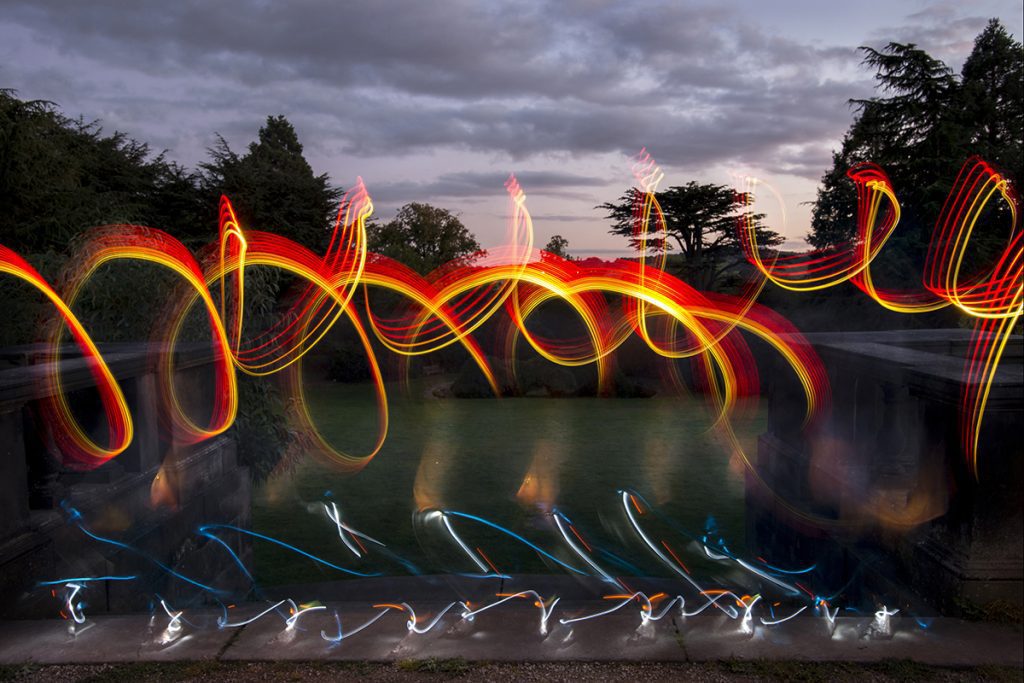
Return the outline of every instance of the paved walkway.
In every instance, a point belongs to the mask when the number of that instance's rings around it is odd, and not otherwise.
[[[681,617],[676,609],[658,621],[645,621],[638,602],[599,618],[571,623],[562,622],[606,610],[616,603],[605,601],[561,602],[545,633],[541,632],[542,610],[530,599],[516,599],[480,613],[470,620],[461,617],[461,606],[446,613],[427,631],[446,603],[415,604],[417,632],[410,630],[408,610],[376,608],[366,603],[336,602],[303,613],[288,626],[287,604],[243,626],[218,628],[219,612],[191,610],[181,616],[175,629],[162,609],[157,615],[91,616],[72,636],[66,620],[11,621],[0,623],[0,663],[71,663],[196,660],[253,661],[288,660],[350,660],[379,661],[462,658],[472,661],[637,661],[696,662],[736,659],[873,662],[898,658],[938,666],[1024,666],[1024,641],[1019,627],[936,618],[924,629],[912,618],[891,617],[891,638],[868,634],[871,617],[838,617],[833,630],[826,618],[802,615],[772,627],[753,623],[753,633],[743,632],[741,619],[732,619],[722,614]],[[241,623],[267,608],[253,603],[229,610],[230,623]],[[337,641],[336,612],[346,636]]]

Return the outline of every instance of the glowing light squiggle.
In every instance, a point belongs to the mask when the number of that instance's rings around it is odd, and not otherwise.
[[[963,454],[971,471],[978,477],[978,443],[985,409],[998,366],[1011,332],[1024,310],[1024,233],[1018,229],[1018,196],[1006,178],[981,159],[973,157],[964,164],[937,219],[928,247],[922,286],[918,291],[879,290],[872,277],[871,265],[893,233],[900,219],[900,206],[888,177],[882,169],[872,164],[859,164],[847,172],[857,189],[857,212],[856,237],[851,243],[828,250],[764,259],[752,222],[741,226],[741,240],[749,261],[774,284],[793,291],[814,291],[849,281],[882,306],[901,313],[923,313],[954,305],[976,321],[964,375],[960,415]],[[1010,210],[1010,235],[1004,248],[990,269],[975,274],[963,272],[974,232],[987,207],[999,197]]]

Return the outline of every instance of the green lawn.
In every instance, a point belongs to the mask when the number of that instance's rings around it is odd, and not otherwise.
[[[616,492],[619,488],[634,488],[681,526],[699,532],[709,514],[714,515],[727,538],[743,545],[743,476],[727,454],[704,435],[710,421],[700,399],[442,399],[424,398],[422,386],[412,396],[390,395],[391,429],[383,451],[359,474],[347,475],[313,457],[254,491],[253,528],[344,566],[401,575],[409,572],[401,564],[376,554],[365,562],[356,559],[342,546],[319,502],[336,501],[348,524],[376,538],[426,572],[474,571],[468,560],[442,534],[416,532],[412,523],[418,469],[422,469],[420,499],[437,506],[481,516],[511,529],[551,552],[564,546],[545,519],[541,508],[518,495],[533,464],[533,490],[565,512],[588,539],[625,557],[643,573],[663,574],[641,546],[630,544]],[[375,409],[370,386],[321,383],[309,387],[311,410],[323,435],[340,448],[364,450],[375,433]],[[514,573],[560,571],[542,563],[534,551],[477,523],[463,520],[455,527],[469,545],[481,548],[501,570]],[[256,541],[256,576],[262,584],[309,582],[346,578],[269,544]],[[748,450],[764,427],[762,412],[756,410],[734,426]]]

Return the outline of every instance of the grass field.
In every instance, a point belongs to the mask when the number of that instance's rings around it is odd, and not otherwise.
[[[253,528],[347,567],[400,575],[410,572],[403,564],[374,553],[365,561],[356,560],[343,546],[321,503],[335,501],[349,525],[377,539],[424,572],[475,571],[451,541],[438,534],[417,534],[411,517],[419,504],[474,514],[500,524],[551,551],[563,545],[542,513],[553,505],[568,515],[589,540],[616,552],[647,574],[664,573],[638,544],[630,544],[616,490],[634,488],[678,524],[697,532],[713,514],[726,538],[743,545],[743,477],[740,469],[705,433],[710,423],[702,400],[682,398],[618,399],[427,399],[422,385],[406,396],[390,395],[391,427],[384,449],[361,473],[347,476],[330,464],[310,456],[254,492]],[[308,388],[311,411],[322,433],[334,446],[359,452],[366,448],[375,434],[376,414],[370,386],[321,383]],[[456,528],[468,545],[481,548],[501,571],[519,573],[559,571],[542,563],[534,551],[480,524],[463,519]],[[256,575],[262,585],[342,579],[346,576],[263,542],[256,541]],[[764,428],[763,414],[756,410],[734,425],[748,451]]]

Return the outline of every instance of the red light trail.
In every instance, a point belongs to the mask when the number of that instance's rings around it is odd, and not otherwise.
[[[790,256],[762,257],[753,224],[739,226],[745,252],[760,274],[739,296],[702,293],[664,271],[664,257],[653,266],[644,259],[590,265],[570,261],[533,248],[533,229],[524,194],[513,177],[508,183],[510,218],[506,245],[444,266],[425,277],[388,258],[367,252],[365,223],[374,207],[361,181],[343,198],[329,246],[323,256],[277,234],[248,229],[240,224],[227,197],[221,200],[219,239],[195,256],[179,241],[163,231],[131,225],[110,225],[92,231],[76,258],[77,269],[59,293],[19,255],[0,245],[0,270],[31,284],[57,311],[50,337],[57,357],[65,327],[82,352],[98,388],[107,426],[106,443],[97,443],[79,426],[63,394],[57,363],[49,370],[50,396],[43,405],[62,452],[76,467],[93,468],[124,452],[133,438],[132,418],[125,397],[103,357],[73,309],[82,288],[102,265],[117,260],[144,261],[168,268],[182,279],[184,294],[168,298],[168,312],[153,335],[174,347],[188,313],[199,305],[209,322],[214,353],[214,400],[207,419],[198,424],[186,414],[173,385],[173,354],[163,354],[160,382],[169,424],[178,442],[194,444],[229,429],[239,409],[236,371],[258,376],[283,373],[292,391],[295,418],[319,450],[344,470],[357,471],[379,452],[388,430],[387,392],[372,340],[402,357],[430,354],[456,343],[465,348],[495,392],[500,393],[495,374],[473,334],[486,322],[506,313],[505,360],[514,376],[515,346],[521,338],[547,360],[567,366],[595,364],[601,391],[612,386],[611,356],[634,333],[657,355],[667,359],[691,358],[718,417],[716,426],[750,467],[729,423],[739,397],[758,394],[758,370],[741,331],[761,339],[781,355],[802,385],[809,422],[828,406],[828,381],[817,354],[787,320],[754,302],[766,280],[793,291],[815,290],[849,281],[888,309],[914,314],[953,304],[977,320],[962,407],[964,451],[976,473],[978,436],[992,377],[1022,305],[1022,236],[1016,229],[1016,198],[1004,177],[976,158],[965,165],[938,220],[929,249],[924,285],[919,291],[897,292],[878,289],[871,277],[871,264],[896,229],[901,209],[883,169],[866,163],[850,170],[858,195],[857,238],[841,249]],[[352,323],[364,347],[376,391],[379,414],[377,438],[366,454],[348,454],[335,449],[320,435],[309,412],[301,379],[301,360],[343,315]],[[266,330],[245,334],[246,268],[273,267],[303,283],[289,310]],[[982,277],[961,274],[968,245],[983,209],[998,194],[1009,204],[1014,222],[1010,240],[994,267]],[[654,194],[662,173],[645,152],[633,169],[638,183],[635,238],[641,245],[665,223]],[[587,333],[574,339],[544,339],[528,330],[528,319],[551,299],[570,305]],[[371,288],[391,292],[407,305],[385,314],[374,310],[369,297],[356,295]]]
[[[872,280],[871,265],[895,230],[900,218],[900,206],[888,176],[879,166],[864,163],[847,172],[857,188],[856,236],[852,242],[828,250],[763,259],[752,223],[742,227],[742,244],[749,260],[769,280],[781,287],[795,291],[819,290],[849,281],[888,310],[909,314],[933,311],[953,305],[975,320],[973,337],[965,370],[960,413],[962,448],[970,470],[978,475],[978,441],[991,384],[1003,352],[1024,305],[1024,237],[1018,227],[1018,197],[1007,179],[976,156],[965,162],[946,199],[929,241],[922,286],[914,291],[891,291],[879,289]],[[993,265],[979,273],[963,273],[972,238],[985,209],[999,197],[1008,205],[1011,221],[1009,238]]]

